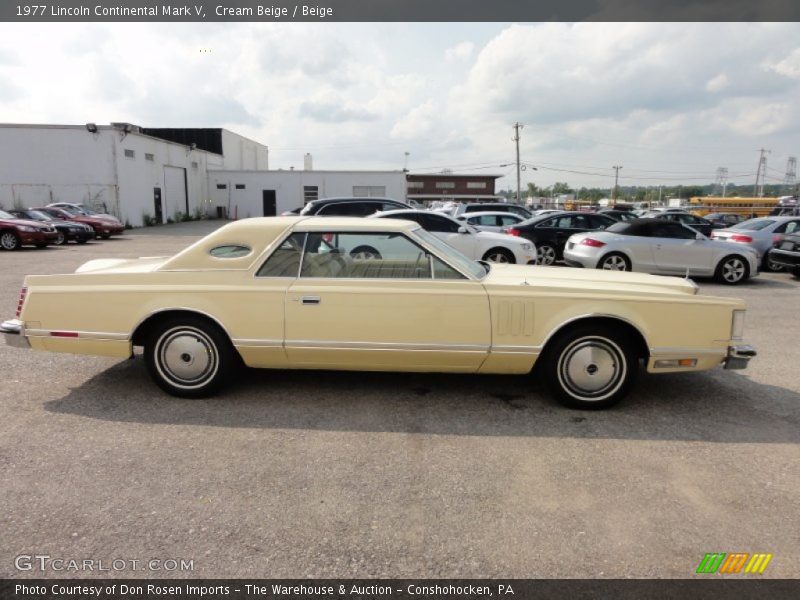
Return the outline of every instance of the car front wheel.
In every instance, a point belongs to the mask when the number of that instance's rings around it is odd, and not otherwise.
[[[61,231],[58,231],[56,240],[55,241],[55,245],[63,245],[67,243],[67,238],[65,234]]]
[[[784,266],[780,264],[774,262],[770,257],[770,253],[768,251],[764,257],[762,265],[764,270],[771,272],[780,272],[784,270]]]
[[[206,397],[218,391],[228,378],[235,364],[235,351],[225,333],[217,326],[202,318],[190,317],[176,317],[162,322],[151,331],[145,344],[145,360],[150,374],[159,387],[171,395],[188,398]]]
[[[722,283],[730,285],[736,285],[748,279],[749,275],[749,268],[746,260],[739,256],[733,255],[725,258],[720,262],[716,270],[716,279]]]
[[[495,263],[516,263],[513,253],[506,249],[502,248],[495,248],[486,252],[482,259],[485,261]]]
[[[18,249],[21,245],[19,237],[15,233],[11,231],[5,231],[0,234],[0,246],[5,250],[13,251]]]
[[[635,380],[638,369],[638,361],[632,340],[625,334],[603,325],[587,325],[572,328],[561,334],[549,344],[544,357],[544,371],[549,387],[560,402],[570,408],[593,410],[608,408],[621,400],[629,391]]]

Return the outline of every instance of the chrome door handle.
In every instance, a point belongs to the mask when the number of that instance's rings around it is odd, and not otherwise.
[[[301,296],[301,303],[304,305],[319,305],[321,302],[321,298],[318,296]]]

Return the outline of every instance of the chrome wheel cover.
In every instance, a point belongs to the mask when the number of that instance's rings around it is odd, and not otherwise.
[[[18,242],[16,237],[13,233],[9,232],[4,232],[0,238],[0,244],[4,249],[9,250],[13,250],[18,246]]]
[[[733,258],[725,261],[722,268],[722,276],[727,282],[734,283],[740,281],[744,276],[746,268],[744,263],[741,259]]]
[[[613,255],[604,259],[602,266],[602,270],[626,271],[628,270],[626,260],[621,256],[617,255]]]
[[[553,265],[556,259],[556,254],[555,249],[551,246],[547,245],[543,245],[538,248],[537,259],[538,264],[548,266]]]
[[[208,383],[216,374],[219,368],[219,354],[215,343],[206,333],[197,328],[189,326],[177,326],[163,333],[158,339],[155,346],[155,366],[160,375],[173,386],[185,389],[196,389]]]
[[[559,382],[563,389],[575,398],[584,401],[602,401],[616,393],[624,383],[628,367],[625,355],[617,344],[607,338],[596,336],[590,336],[576,339],[563,350],[558,360],[557,371]]]
[[[67,241],[66,236],[63,232],[59,231],[55,243],[57,245],[62,245],[66,243]]]

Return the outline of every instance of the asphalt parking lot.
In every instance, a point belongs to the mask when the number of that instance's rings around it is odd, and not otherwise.
[[[318,372],[249,371],[232,389],[212,400],[181,400],[167,396],[149,380],[142,360],[120,360],[26,351],[0,345],[0,541],[0,576],[96,576],[98,572],[18,571],[14,562],[19,555],[42,555],[69,560],[194,560],[191,572],[120,569],[102,574],[123,577],[689,577],[707,552],[768,552],[774,555],[764,577],[800,577],[800,295],[800,282],[786,274],[765,274],[735,289],[700,280],[701,293],[743,297],[749,304],[746,337],[760,352],[747,371],[642,377],[634,393],[614,410],[597,413],[568,411],[551,400],[540,383],[525,377]],[[219,224],[205,221],[140,230],[110,241],[0,254],[0,318],[12,318],[24,274],[68,272],[91,258],[171,254]]]

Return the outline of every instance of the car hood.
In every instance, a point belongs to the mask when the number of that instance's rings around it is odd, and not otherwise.
[[[637,293],[685,294],[693,295],[697,293],[697,286],[690,280],[677,277],[660,276],[638,273],[588,269],[523,265],[493,264],[489,273],[482,282],[488,287],[496,286],[525,285],[540,288],[556,288],[566,291]]]
[[[33,227],[37,229],[47,228],[51,227],[49,223],[36,221],[31,219],[3,219],[2,222],[7,224],[14,225],[20,225],[24,226]]]
[[[487,231],[479,231],[476,235],[479,240],[492,241],[499,243],[530,243],[530,240],[507,234]]]

